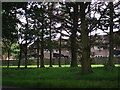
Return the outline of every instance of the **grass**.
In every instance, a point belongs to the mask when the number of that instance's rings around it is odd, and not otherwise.
[[[92,68],[100,67],[104,67],[104,65],[100,64],[102,65],[91,65]],[[28,68],[37,68],[37,65],[28,65]],[[70,67],[70,65],[61,65],[61,67]],[[9,66],[9,68],[17,68],[19,66]],[[118,64],[114,65],[117,67],[120,67],[120,65]],[[57,65],[51,65],[54,67],[60,67]],[[2,68],[6,68],[8,66],[2,66]],[[26,66],[20,66],[20,68],[24,68]],[[45,67],[49,67],[49,65],[45,65]],[[78,67],[81,67],[81,65],[78,65]]]
[[[2,71],[3,73],[3,78],[2,76],[3,82],[3,86],[10,86],[26,88],[118,88],[118,75],[119,69],[120,67],[115,67],[110,71],[106,71],[106,69],[102,66],[104,65],[92,65],[94,73],[84,75],[80,73],[81,69],[80,67],[70,68],[72,67],[66,66],[66,68],[63,64],[63,66],[59,68],[55,66],[53,66],[57,68],[46,66],[46,68],[40,68],[22,69],[18,69],[14,67],[8,69],[4,67]],[[31,66],[34,67],[36,66]]]

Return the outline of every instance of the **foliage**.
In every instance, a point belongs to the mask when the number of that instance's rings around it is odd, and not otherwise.
[[[20,49],[19,48],[19,44],[13,44],[11,47],[12,54],[11,55],[15,58],[13,59],[18,59],[19,57]]]
[[[43,60],[44,54],[44,49],[47,49],[46,48],[52,52],[53,47],[54,48],[59,48],[59,53],[61,49],[61,47],[67,47],[71,53],[71,66],[77,66],[77,54],[81,54],[79,55],[83,57],[81,63],[83,67],[83,71],[85,70],[86,74],[88,72],[92,72],[90,65],[91,65],[90,58],[90,47],[93,46],[97,45],[101,47],[107,48],[110,43],[103,43],[104,39],[103,41],[100,37],[95,34],[95,36],[90,36],[89,34],[93,31],[97,30],[98,29],[102,30],[106,32],[112,24],[110,25],[109,21],[113,19],[109,15],[113,13],[114,22],[113,27],[113,29],[118,29],[119,27],[119,13],[116,11],[111,13],[109,7],[110,7],[108,2],[104,3],[105,2],[54,2],[56,3],[47,2],[41,3],[43,2],[25,2],[21,3],[15,2],[16,3],[11,2],[13,3],[3,3],[3,9],[2,14],[3,26],[2,24],[3,32],[3,53],[10,52],[12,49],[13,53],[11,54],[17,58],[19,54],[18,55],[19,51],[17,46],[12,46],[13,43],[17,43],[21,45],[20,52],[20,58],[18,59],[20,60],[24,51],[25,57],[25,65],[27,68],[27,49],[28,51],[30,45],[34,43],[37,40],[41,41],[37,48],[37,52],[39,55],[39,49],[41,49],[41,61],[40,63],[44,65],[44,58]],[[62,37],[68,37],[68,41],[66,45],[66,46],[61,45],[58,40],[53,41],[59,33]],[[119,1],[116,3],[114,3],[114,10],[119,9]],[[116,42],[116,47],[119,46],[117,42],[119,42],[119,39],[113,41]],[[38,67],[39,65],[39,57],[38,59]],[[66,32],[67,34],[63,33],[62,31]],[[115,37],[117,38],[120,36],[119,35]],[[76,53],[79,51],[81,53]],[[50,56],[50,61],[51,61],[51,57]],[[19,65],[20,65],[20,61],[19,61]],[[99,17],[95,16],[98,15]],[[49,55],[52,56],[51,54]]]
[[[2,10],[3,14],[2,12],[2,19],[3,17],[2,22],[2,43],[3,53],[10,52],[10,51],[12,44],[17,42],[17,34],[16,23],[17,19],[16,18],[16,14],[14,9],[12,5],[14,5],[12,3],[6,4],[7,3],[3,3]]]

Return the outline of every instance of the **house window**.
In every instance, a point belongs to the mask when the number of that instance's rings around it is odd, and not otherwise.
[[[67,49],[66,52],[69,52]]]
[[[57,52],[58,52],[57,48],[56,51]]]
[[[46,52],[49,53],[49,50],[47,48]]]
[[[56,49],[54,49],[54,53],[58,53],[58,50]]]
[[[49,53],[49,50],[47,49],[44,50],[45,53]]]
[[[91,55],[94,56],[95,54],[95,52],[91,52]]]

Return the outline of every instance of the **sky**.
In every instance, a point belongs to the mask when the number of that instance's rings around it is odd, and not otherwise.
[[[104,35],[108,34],[99,29],[96,30],[92,32],[91,31],[91,35],[95,35],[96,34],[100,35]],[[20,21],[24,23],[26,23],[25,17],[20,17]],[[95,16],[98,20],[100,16],[100,14],[96,13]],[[59,22],[56,27],[59,27],[60,26]],[[67,32],[63,31],[61,31],[65,34],[67,34]],[[92,12],[91,15],[91,17],[93,17],[93,13],[95,12]],[[116,32],[114,31],[118,31],[118,29],[114,29],[113,31]],[[60,33],[59,35],[58,33],[57,38],[60,37]],[[22,26],[18,25],[18,29],[19,28]],[[109,32],[109,28],[108,30],[105,31],[108,32]],[[64,37],[66,39],[69,37]],[[115,2],[117,1],[119,0],[115,0]],[[104,8],[106,7],[104,6],[103,6]],[[118,11],[118,10],[117,9],[117,11]],[[19,16],[18,15],[18,17],[19,17]]]

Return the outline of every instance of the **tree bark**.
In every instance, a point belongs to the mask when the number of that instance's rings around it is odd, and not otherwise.
[[[37,59],[37,68],[39,68],[39,63],[40,59],[39,52],[39,46],[40,48],[39,43],[39,38],[37,41],[37,56],[38,54]]]
[[[20,44],[20,52],[18,64],[18,68],[20,68],[21,59],[22,55],[22,44]]]
[[[27,68],[27,41],[26,39],[25,48],[25,68]]]
[[[73,23],[73,27],[71,33],[72,33],[71,36],[70,41],[71,39],[71,67],[77,67],[77,46],[76,41],[77,43],[76,36],[78,25],[78,5],[74,5],[73,7],[74,9],[74,13],[72,15]]]
[[[81,38],[82,52],[82,57],[81,64],[82,68],[81,66],[81,72],[84,74],[93,72],[92,71],[91,65],[90,52],[90,44],[89,35],[88,37],[89,31],[87,25],[87,23],[85,19],[85,5],[83,1],[80,7],[81,15]]]
[[[10,49],[8,49],[8,63],[7,68],[9,68],[10,60],[9,61],[10,53]]]
[[[42,22],[42,26],[41,39],[41,60],[40,65],[41,63],[41,68],[44,67],[44,31],[43,24]]]
[[[110,28],[109,41],[109,55],[108,66],[114,66],[114,52],[113,54],[114,47],[114,43],[112,42],[114,42],[113,29],[113,24],[114,26],[113,19],[113,12],[114,14],[113,2],[111,2],[109,3],[110,11]]]
[[[52,67],[52,50],[50,50],[50,67]]]
[[[61,67],[61,29],[60,31],[60,39],[59,50],[59,67]]]
[[[25,68],[27,68],[27,62],[28,64],[27,57],[27,32],[26,32],[25,33]],[[27,24],[26,27],[26,31],[28,30],[28,18],[26,17]]]
[[[27,11],[27,7],[26,7],[25,11],[26,15],[25,13],[26,18],[26,22],[27,22],[25,29],[26,27],[25,38],[25,68],[27,68],[27,62],[28,64],[27,57],[27,30],[29,29],[28,26],[28,20]]]
[[[52,46],[50,45],[51,46],[50,49],[50,67],[52,67]],[[50,42],[52,42],[51,37],[52,37],[51,34],[51,16],[50,19]]]

